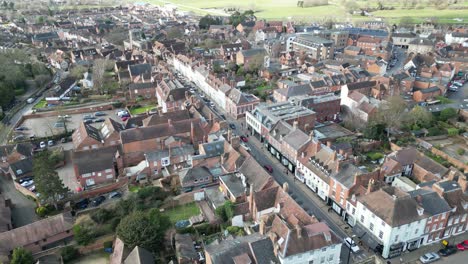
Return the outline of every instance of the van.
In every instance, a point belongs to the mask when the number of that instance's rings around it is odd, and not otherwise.
[[[35,100],[34,98],[28,98],[26,102],[29,104],[33,103]]]

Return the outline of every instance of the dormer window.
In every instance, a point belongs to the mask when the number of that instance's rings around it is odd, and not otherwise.
[[[424,212],[424,208],[420,207],[418,207],[417,210],[419,216],[422,216]]]

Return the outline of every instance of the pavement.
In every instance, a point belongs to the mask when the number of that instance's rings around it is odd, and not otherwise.
[[[12,203],[12,217],[14,229],[31,223],[38,220],[38,217],[35,212],[36,205],[34,202],[18,191],[16,189],[12,181],[4,177],[0,176],[0,192],[4,195],[6,199],[10,199]]]

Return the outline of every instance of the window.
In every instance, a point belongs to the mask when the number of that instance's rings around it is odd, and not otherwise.
[[[382,226],[385,226],[385,222],[382,220],[381,222]]]
[[[415,234],[417,234],[419,230],[417,228],[415,231]]]
[[[328,262],[332,262],[334,258],[334,256],[332,253],[330,256],[329,254],[328,261]]]
[[[399,237],[397,234],[395,237],[395,242],[397,242]]]
[[[354,215],[356,210],[354,207],[352,210],[352,215]]]
[[[369,228],[372,232],[374,229],[374,224],[372,223],[370,223]]]
[[[443,222],[440,222],[439,225],[438,229],[439,228],[440,230],[443,226]]]
[[[324,247],[320,250],[323,252],[324,252],[328,249],[325,247]]]
[[[384,234],[381,230],[379,233],[379,238],[381,238],[382,239]]]
[[[319,263],[324,263],[325,261],[325,257],[323,255],[321,258],[321,262]]]
[[[360,220],[363,224],[364,220],[364,215],[361,215],[361,218]]]

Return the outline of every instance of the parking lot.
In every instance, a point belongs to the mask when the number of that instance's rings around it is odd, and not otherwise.
[[[20,131],[16,131],[14,135],[23,135],[27,138],[34,135],[36,137],[47,137],[58,134],[63,133],[66,129],[63,127],[57,127],[56,124],[61,122],[58,116],[41,117],[35,118],[31,118],[27,119],[22,123],[18,126],[26,127],[28,130]],[[61,120],[65,120],[66,126],[68,131],[78,128],[79,124],[83,121],[83,117],[90,114],[93,115],[94,111],[89,113],[81,114],[73,114],[67,115],[67,117]],[[102,118],[111,117],[118,121],[120,120],[115,116],[115,111],[109,110],[107,111],[102,111],[107,115],[98,117],[98,118]],[[98,123],[91,123],[97,127],[101,126],[102,122]]]

